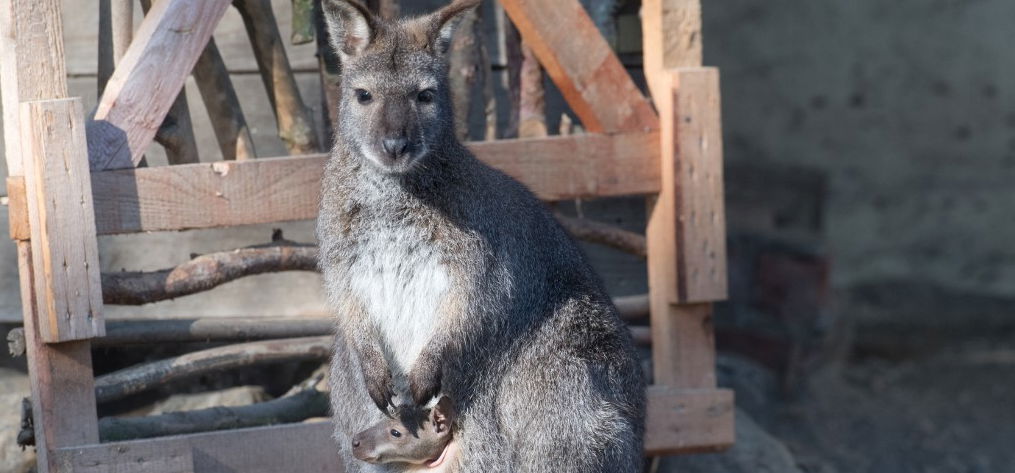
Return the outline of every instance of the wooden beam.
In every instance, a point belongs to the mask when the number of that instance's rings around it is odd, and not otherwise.
[[[253,140],[239,101],[223,59],[216,45],[214,38],[211,38],[194,67],[193,74],[209,116],[224,160],[246,160],[256,157]]]
[[[331,422],[310,422],[168,437],[146,440],[106,443],[58,450],[54,453],[61,463],[77,464],[86,458],[97,464],[127,466],[129,459],[155,461],[160,451],[168,452],[170,456],[185,459],[189,450],[194,470],[179,470],[194,473],[256,472],[273,473],[281,471],[320,472],[341,472],[332,434]],[[728,390],[675,390],[654,385],[648,389],[648,422],[645,441],[646,456],[707,451],[730,445],[733,440],[733,393]],[[151,469],[103,470],[105,471],[146,472]]]
[[[9,176],[6,180],[6,186],[8,197],[8,208],[9,232],[12,240],[30,240],[31,236],[30,231],[27,197],[25,189],[25,180],[23,176]]]
[[[92,170],[114,169],[135,167],[182,89],[186,80],[230,2],[226,0],[164,0],[155,3],[141,24],[133,41],[110,79],[88,126],[88,152]]]
[[[734,440],[734,395],[731,390],[721,389],[684,390],[655,385],[649,387],[645,443],[645,448],[647,456],[657,456],[684,453],[696,453],[717,451],[732,445]]]
[[[99,0],[99,34],[97,78],[98,94],[101,96],[109,79],[114,71],[116,65],[126,52],[130,44],[133,34],[133,8],[134,0]]]
[[[180,458],[181,467],[185,460],[187,451],[192,461],[191,469],[181,469],[180,473],[272,473],[285,472],[318,473],[340,473],[344,470],[331,434],[333,429],[331,422],[312,422],[168,437],[156,439],[96,444],[81,447],[61,449],[53,453],[62,464],[75,464],[86,458],[97,464],[124,467],[120,469],[111,468],[103,471],[115,471],[119,473],[147,473],[160,470],[133,467],[128,460],[139,457],[155,461],[161,450]],[[121,455],[121,451],[138,453],[134,455]]]
[[[91,350],[89,341],[79,341],[50,345],[44,343],[40,334],[31,241],[23,240],[17,242],[18,265],[32,398],[35,403],[33,416],[40,473],[56,471],[50,449],[98,442],[98,433],[91,361]],[[66,72],[63,51],[63,32],[59,0],[12,0],[0,3],[0,77],[4,118],[5,154],[9,176],[23,176],[25,171],[21,146],[20,101],[67,97]]]
[[[193,447],[184,443],[148,442],[141,441],[119,444],[115,450],[103,448],[99,445],[94,445],[61,449],[54,452],[58,472],[76,473],[194,473]]]
[[[657,116],[600,33],[578,0],[499,0],[502,6],[520,32],[523,39],[532,49],[573,110],[578,115],[586,129],[593,132],[612,132],[657,129],[659,125]]]
[[[642,0],[641,14],[644,57],[644,69],[654,98],[668,92],[669,85],[659,73],[671,69],[683,67],[697,67],[703,64],[702,18],[700,0]]]
[[[316,218],[319,204],[320,179],[327,157],[322,154],[304,157],[281,158],[98,172],[92,175],[96,221],[99,234],[110,234],[207,228]],[[659,191],[658,132],[610,135],[591,134],[528,140],[508,140],[470,143],[470,148],[481,160],[519,179],[544,200],[556,200],[581,197],[645,194]]]
[[[84,115],[80,98],[26,102],[21,104],[21,144],[24,155],[26,193],[35,265],[35,287],[40,320],[39,328],[42,339],[49,343],[92,338],[103,334],[102,302],[97,243],[85,143]]]

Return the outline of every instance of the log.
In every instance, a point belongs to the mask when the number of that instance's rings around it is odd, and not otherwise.
[[[293,71],[289,62],[271,5],[270,0],[237,0],[235,4],[242,17],[248,33],[263,81],[277,121],[279,135],[289,152],[294,155],[311,153],[320,151],[319,141],[312,120],[299,92]]]
[[[186,164],[199,162],[198,151],[184,86],[179,92],[177,96],[156,133],[155,139],[165,150],[169,164]],[[141,0],[142,11],[147,15],[151,8],[151,0]]]
[[[205,342],[230,342],[332,335],[335,323],[334,318],[250,317],[248,318],[209,318],[154,320],[128,320],[107,322],[107,331],[105,337],[94,340],[94,346],[119,346],[133,344]]]
[[[449,52],[449,75],[455,121],[455,128],[457,136],[464,141],[469,139],[469,128],[472,99],[476,85],[483,82],[487,72],[482,69],[482,57],[480,49],[483,35],[482,20],[479,8],[472,8],[460,21],[453,38]]]
[[[231,79],[215,41],[211,38],[198,60],[192,72],[206,108],[224,160],[244,160],[256,158],[253,139]]]
[[[24,355],[27,347],[26,342],[25,333],[23,328],[14,328],[8,332],[6,339],[8,343],[8,347],[9,353],[12,358],[17,358]]]
[[[309,387],[293,395],[251,405],[231,407],[218,407],[182,412],[176,412],[153,416],[130,418],[107,417],[99,420],[99,435],[102,442],[142,439],[196,433],[300,422],[315,417],[324,417],[328,415],[329,399],[327,393]]]
[[[130,395],[145,391],[170,382],[225,370],[269,363],[318,360],[326,360],[330,354],[333,336],[322,336],[266,341],[262,341],[231,345],[203,350],[163,360],[133,366],[95,378],[95,391],[97,403],[116,401]]]
[[[520,67],[519,88],[519,129],[518,133],[520,138],[540,138],[548,135],[545,112],[545,102],[544,73],[531,47],[523,41],[521,45],[522,59]]]
[[[498,18],[503,29],[504,43],[501,48],[504,56],[506,70],[504,87],[507,91],[509,107],[508,116],[508,121],[504,136],[508,138],[515,138],[519,137],[521,90],[521,72],[524,59],[520,33],[511,21],[504,14],[503,9],[499,7],[498,12],[503,14]]]
[[[116,65],[125,53],[131,41],[133,34],[133,0],[99,0],[99,37],[97,74],[98,88],[98,95],[101,96],[109,79],[112,75]]]
[[[291,10],[292,14],[290,43],[294,45],[299,45],[308,43],[314,40],[315,34],[314,16],[315,12],[314,4],[314,0],[291,0]]]
[[[321,110],[325,133],[325,140],[329,150],[333,141],[334,128],[337,123],[337,115],[340,98],[340,60],[331,44],[328,30],[322,13],[320,9],[320,2],[315,2],[315,12],[314,17],[317,42],[317,52],[321,90]]]
[[[621,315],[626,320],[632,321],[639,320],[643,320],[648,317],[650,309],[650,302],[648,294],[614,297],[613,302]],[[107,328],[107,336],[108,334],[108,326]]]
[[[621,229],[615,226],[585,219],[573,218],[558,214],[555,216],[567,232],[577,239],[611,247],[621,251],[645,258],[647,253],[646,238],[640,234]]]
[[[222,284],[247,276],[271,272],[288,271],[314,271],[317,267],[317,247],[287,243],[277,243],[269,245],[245,248],[199,256],[176,267],[150,272],[127,271],[115,273],[102,273],[102,297],[106,303],[124,305],[140,305],[174,298],[209,290]]]

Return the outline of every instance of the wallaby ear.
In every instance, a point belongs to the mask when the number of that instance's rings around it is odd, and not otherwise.
[[[372,13],[362,4],[357,0],[323,0],[322,7],[332,47],[333,47],[342,60],[361,54],[373,39],[377,23]]]
[[[451,428],[455,415],[451,400],[447,396],[443,396],[431,410],[430,415],[430,420],[433,425],[436,432],[441,433],[445,432]]]
[[[479,6],[482,0],[453,0],[450,4],[439,10],[431,14],[430,18],[432,26],[430,39],[435,50],[441,54],[446,53],[449,49],[455,28],[464,15],[478,6]]]

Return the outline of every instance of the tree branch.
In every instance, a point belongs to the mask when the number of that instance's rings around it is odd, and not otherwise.
[[[558,220],[568,233],[577,239],[608,246],[643,258],[647,257],[647,245],[645,236],[634,232],[627,231],[611,225],[590,220],[569,217],[559,214],[555,214]]]
[[[101,403],[113,401],[138,393],[172,381],[190,378],[204,374],[253,365],[294,361],[326,360],[330,354],[333,336],[312,337],[253,342],[231,345],[198,351],[167,359],[133,366],[95,378],[96,402]]]

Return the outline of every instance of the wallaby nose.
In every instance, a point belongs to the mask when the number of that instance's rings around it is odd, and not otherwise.
[[[359,447],[361,443],[358,439],[353,439],[352,442],[352,446],[355,448]]]
[[[408,147],[408,138],[400,137],[398,138],[385,138],[382,143],[384,151],[391,156],[398,156],[405,152]]]

